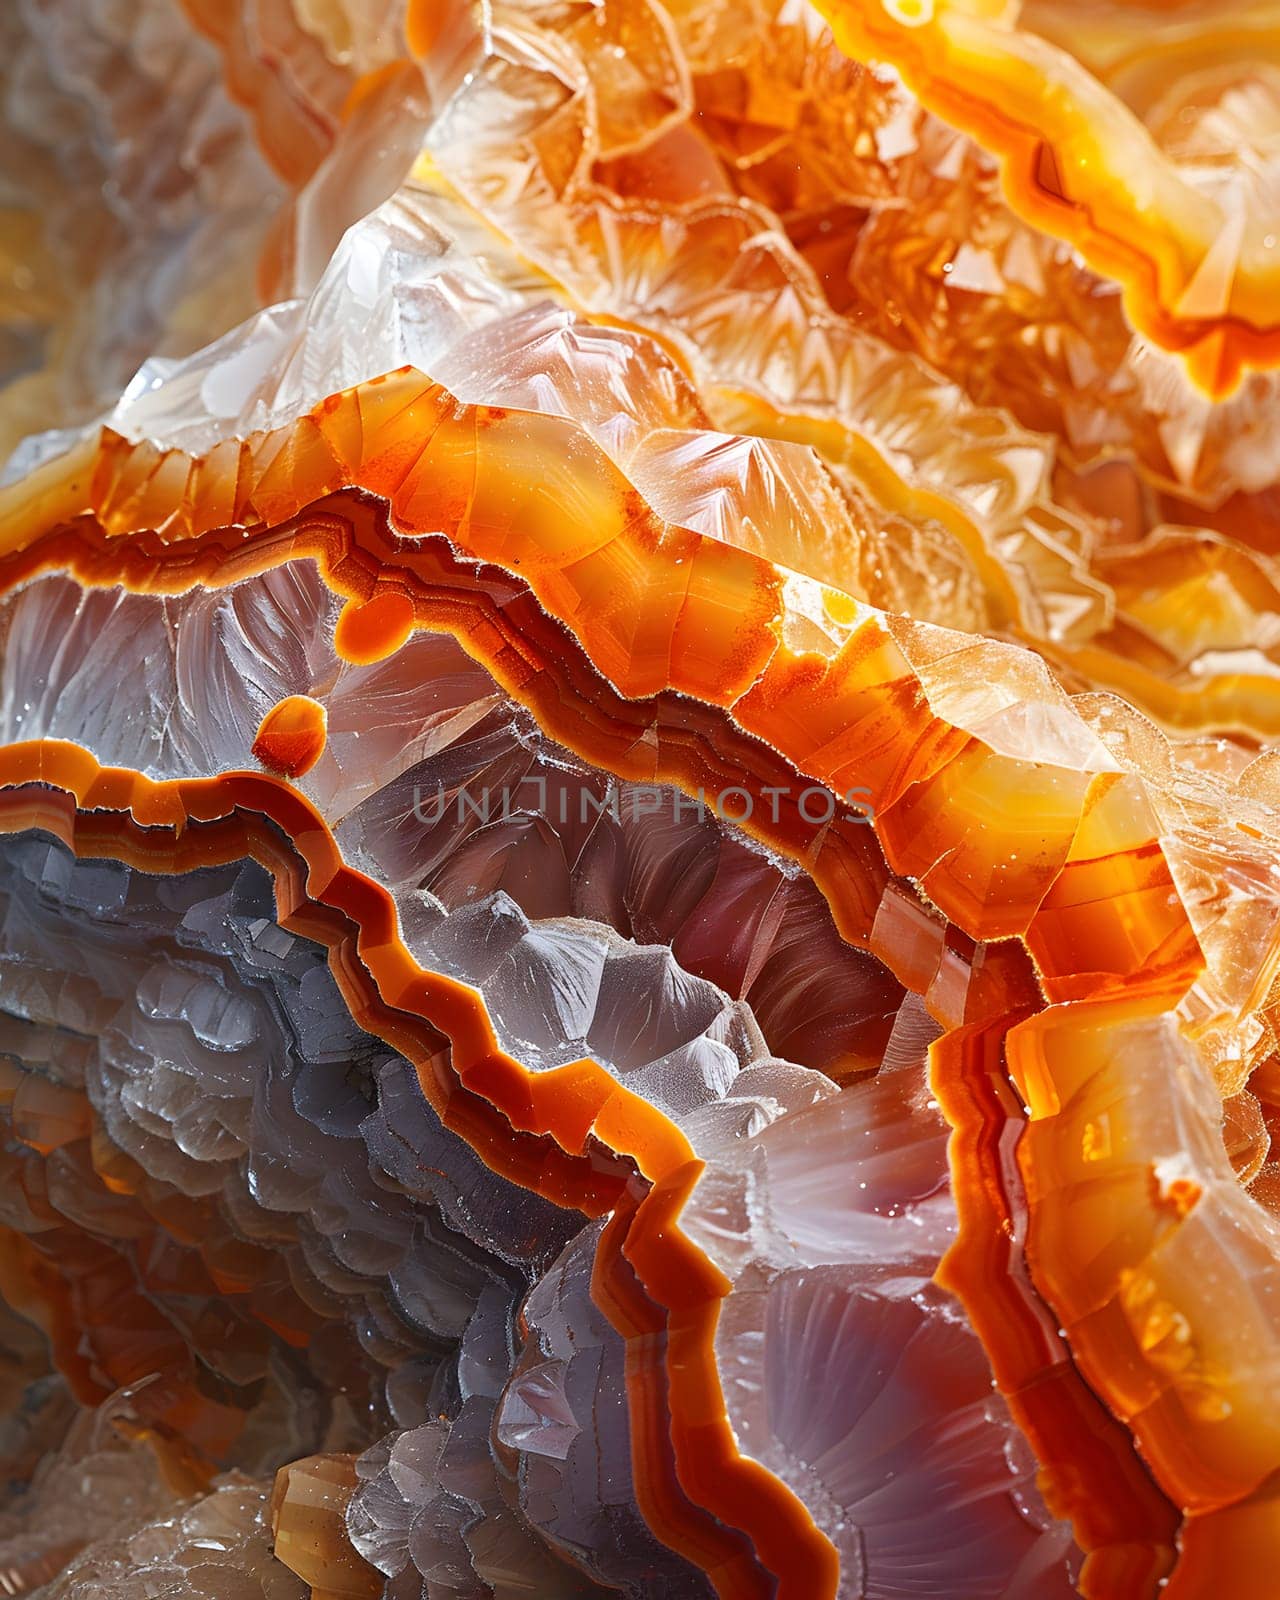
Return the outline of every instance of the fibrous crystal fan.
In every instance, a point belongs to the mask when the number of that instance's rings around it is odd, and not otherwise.
[[[648,1600],[1274,1600],[1280,1540],[1280,848],[1280,7],[1268,0],[12,0],[0,20],[0,1054],[0,1582],[9,1594],[232,1600]]]

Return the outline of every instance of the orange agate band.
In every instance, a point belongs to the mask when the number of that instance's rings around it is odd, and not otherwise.
[[[1239,217],[1190,181],[1107,84],[1056,44],[1018,25],[1017,7],[1002,0],[816,0],[842,50],[859,60],[891,63],[923,104],[1001,159],[1009,202],[1026,221],[1074,246],[1098,272],[1122,284],[1129,321],[1158,345],[1183,354],[1192,378],[1213,397],[1231,393],[1245,369],[1280,365],[1280,245],[1261,217]],[[1245,61],[1275,53],[1275,27],[1258,6],[1235,4],[1215,26]],[[1214,41],[1195,38],[1185,51],[1201,62]]]
[[[1195,1549],[1233,1566],[1232,1531],[1280,1461],[1259,1408],[1244,1395],[1231,1432],[1249,1444],[1247,1473],[1223,1476],[1216,1509],[1202,1472],[1168,1447],[1170,1414],[1132,1417],[1109,1359],[1147,1361],[1139,1334],[1111,1328],[1112,1347],[1092,1343],[1084,1379],[1065,1345],[1018,1367],[1001,1340],[1033,1331],[1025,1317],[998,1328],[988,1281],[972,1266],[1009,1225],[991,1194],[1008,1180],[993,1127],[1030,1115],[1027,1172],[1065,1101],[1057,1041],[1086,1043],[1102,1006],[1119,1018],[1169,1015],[1205,963],[1136,779],[1103,765],[1079,770],[999,753],[931,706],[919,634],[830,590],[825,651],[789,645],[787,575],[754,555],[660,522],[567,421],[460,404],[415,374],[403,372],[333,397],[291,426],[193,458],[104,435],[46,469],[11,504],[3,587],[64,567],[84,582],[160,591],[225,582],[308,555],[350,605],[339,638],[361,660],[415,626],[452,632],[560,740],[610,770],[696,788],[709,769],[767,772],[773,761],[842,793],[854,781],[872,789],[876,832],[891,870],[914,878],[956,928],[938,922],[933,954],[904,975],[949,1026],[986,1022],[998,1028],[982,1116],[960,1103],[946,1043],[934,1054],[939,1095],[957,1131],[952,1161],[965,1235],[946,1275],[968,1302],[1020,1420],[1040,1449],[1053,1508],[1071,1517],[1090,1558],[1091,1595],[1148,1593],[1168,1566],[1172,1502],[1195,1509]],[[726,1523],[761,1539],[761,1518],[790,1531],[758,1552],[790,1595],[831,1594],[835,1558],[787,1489],[736,1453],[721,1411],[711,1343],[723,1279],[664,1247],[648,1257],[630,1229],[623,1254],[668,1317],[667,1393],[679,1490]],[[568,1113],[565,1149],[579,1148],[588,1128],[655,1180],[647,1205],[673,1226],[694,1175],[678,1132],[588,1063],[555,1084],[520,1073],[453,997],[442,1013],[481,1053],[461,1079],[519,1128],[546,1134]],[[799,829],[793,819],[752,827],[811,871],[846,938],[875,948],[875,910],[890,878],[864,827]],[[985,979],[957,1015],[941,982],[947,939],[957,933],[996,943]],[[574,461],[579,495],[573,506],[547,503],[537,465],[549,455]],[[1040,1035],[1016,1028],[1007,1062],[997,1043],[1009,1025],[1044,1004],[1056,1003]],[[748,1593],[738,1551],[704,1563],[735,1593]],[[1066,1292],[1042,1253],[1031,1262],[1037,1291],[1057,1306]],[[289,793],[289,837],[315,838],[318,821],[298,796]],[[1056,1205],[1052,1193],[1027,1189],[1033,1243]],[[1158,1197],[1133,1191],[1114,1227],[1136,1226]],[[596,1287],[616,1315],[629,1287],[602,1268]],[[1157,1471],[1155,1491],[1116,1416],[1126,1417]],[[362,926],[361,950],[394,947],[384,908],[375,938]],[[132,778],[103,778],[115,808],[133,803]],[[672,1503],[643,1505],[672,1544]],[[1178,1417],[1184,1436],[1213,1426],[1205,1410]],[[1180,1292],[1189,1327],[1214,1309]],[[1106,1509],[1108,1499],[1135,1509],[1127,1532]],[[108,803],[95,778],[77,803]],[[1027,1054],[1037,1038],[1055,1041],[1048,1055]],[[1107,1471],[1080,1470],[1101,1451]],[[1055,1400],[1036,1361],[1054,1370]]]

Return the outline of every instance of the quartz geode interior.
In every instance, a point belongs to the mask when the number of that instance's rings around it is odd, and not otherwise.
[[[703,1600],[1274,1600],[1280,1533],[1280,817],[1280,10],[1265,0],[147,0],[11,0],[0,23],[0,1329],[0,1584],[8,1594],[230,1600],[540,1600],[613,1595]]]

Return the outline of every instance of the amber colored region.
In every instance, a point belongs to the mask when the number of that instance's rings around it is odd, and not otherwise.
[[[297,778],[309,771],[322,756],[326,743],[326,712],[324,707],[309,696],[297,695],[280,700],[262,719],[252,746],[252,753],[266,770],[285,777]]]
[[[414,608],[410,597],[393,589],[383,589],[366,601],[350,600],[340,614],[335,634],[335,648],[344,659],[354,664],[368,664],[387,658],[405,643],[414,628]]]
[[[313,1600],[375,1600],[382,1591],[384,1576],[357,1555],[346,1535],[345,1514],[357,1481],[353,1456],[329,1454],[307,1457],[283,1467],[278,1471],[270,1507],[270,1522],[276,1557],[311,1585]]]
[[[859,60],[891,62],[923,103],[999,157],[1011,205],[1030,223],[1074,245],[1096,270],[1124,285],[1126,313],[1134,326],[1165,349],[1182,353],[1192,379],[1213,397],[1232,393],[1246,369],[1280,365],[1280,264],[1269,200],[1247,187],[1248,153],[1241,153],[1239,194],[1223,197],[1217,173],[1211,185],[1157,144],[1141,116],[1149,100],[1168,104],[1183,77],[1189,82],[1187,118],[1195,115],[1194,78],[1208,63],[1230,71],[1246,93],[1252,69],[1275,58],[1275,14],[1253,0],[1218,0],[1196,8],[1180,7],[1161,32],[1163,7],[1138,2],[1086,8],[1049,0],[1023,6],[999,0],[816,0],[842,49]]]

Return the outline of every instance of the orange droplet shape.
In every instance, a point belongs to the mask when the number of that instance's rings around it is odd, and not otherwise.
[[[298,778],[313,768],[325,749],[327,736],[327,715],[324,706],[309,696],[295,695],[281,700],[262,718],[252,748],[252,754],[269,772],[290,778]]]
[[[335,647],[340,657],[353,664],[369,664],[389,657],[407,641],[414,624],[414,607],[408,596],[396,589],[384,589],[365,601],[350,600],[341,612],[335,631]]]

